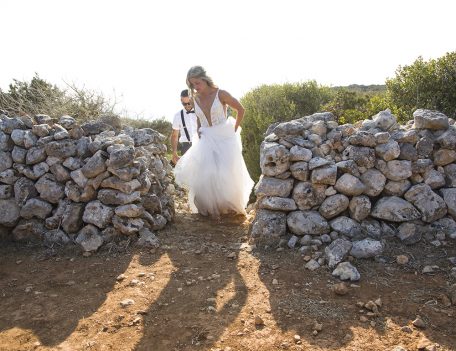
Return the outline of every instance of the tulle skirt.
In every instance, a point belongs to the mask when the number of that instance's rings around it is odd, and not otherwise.
[[[250,177],[243,158],[240,131],[234,132],[235,119],[230,116],[224,123],[209,127],[200,127],[201,139],[195,138],[190,149],[180,158],[175,167],[175,181],[181,186],[189,190],[189,202],[192,212],[197,213],[216,216],[229,213],[240,213],[244,214],[254,182]]]

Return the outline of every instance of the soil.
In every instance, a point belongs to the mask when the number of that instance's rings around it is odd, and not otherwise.
[[[424,346],[429,350],[456,350],[456,307],[448,302],[448,288],[455,282],[449,273],[452,266],[447,258],[456,256],[455,242],[437,248],[423,243],[407,247],[391,240],[381,259],[352,260],[362,275],[359,282],[345,284],[349,291],[344,295],[336,295],[332,288],[339,280],[331,276],[331,270],[326,266],[313,271],[306,269],[304,257],[295,249],[249,245],[248,230],[250,217],[228,217],[218,221],[191,214],[180,208],[173,223],[159,233],[160,247],[155,249],[138,248],[126,240],[87,257],[75,248],[58,248],[26,247],[11,243],[2,245],[0,249],[0,350],[309,350],[393,350],[397,345],[412,351]],[[362,304],[377,300],[378,314],[367,310]],[[403,266],[395,262],[398,254],[407,255],[411,260]],[[440,266],[435,273],[423,274],[422,268],[427,265]],[[419,315],[423,324],[420,328],[412,323]]]

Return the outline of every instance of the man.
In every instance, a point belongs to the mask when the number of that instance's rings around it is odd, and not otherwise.
[[[196,116],[192,108],[193,108],[188,93],[188,89],[186,89],[181,92],[181,102],[184,108],[177,113],[174,117],[172,126],[173,130],[171,136],[171,142],[173,155],[172,160],[175,165],[179,159],[179,157],[177,153],[178,149],[181,151],[182,155],[191,147],[192,139],[197,132],[197,127]]]

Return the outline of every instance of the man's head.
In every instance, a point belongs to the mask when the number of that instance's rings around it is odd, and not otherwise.
[[[188,95],[188,89],[186,89],[181,92],[181,102],[184,107],[186,111],[190,111],[192,108],[191,101]]]

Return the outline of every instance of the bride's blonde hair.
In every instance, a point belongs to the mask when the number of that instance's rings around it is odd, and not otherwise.
[[[207,82],[208,86],[213,88],[217,88],[217,87],[214,83],[211,77],[208,76],[205,70],[202,66],[194,66],[192,67],[191,67],[187,74],[186,82],[188,87],[189,87],[190,97],[194,97],[196,93],[190,81],[191,78],[198,78],[203,80]]]

